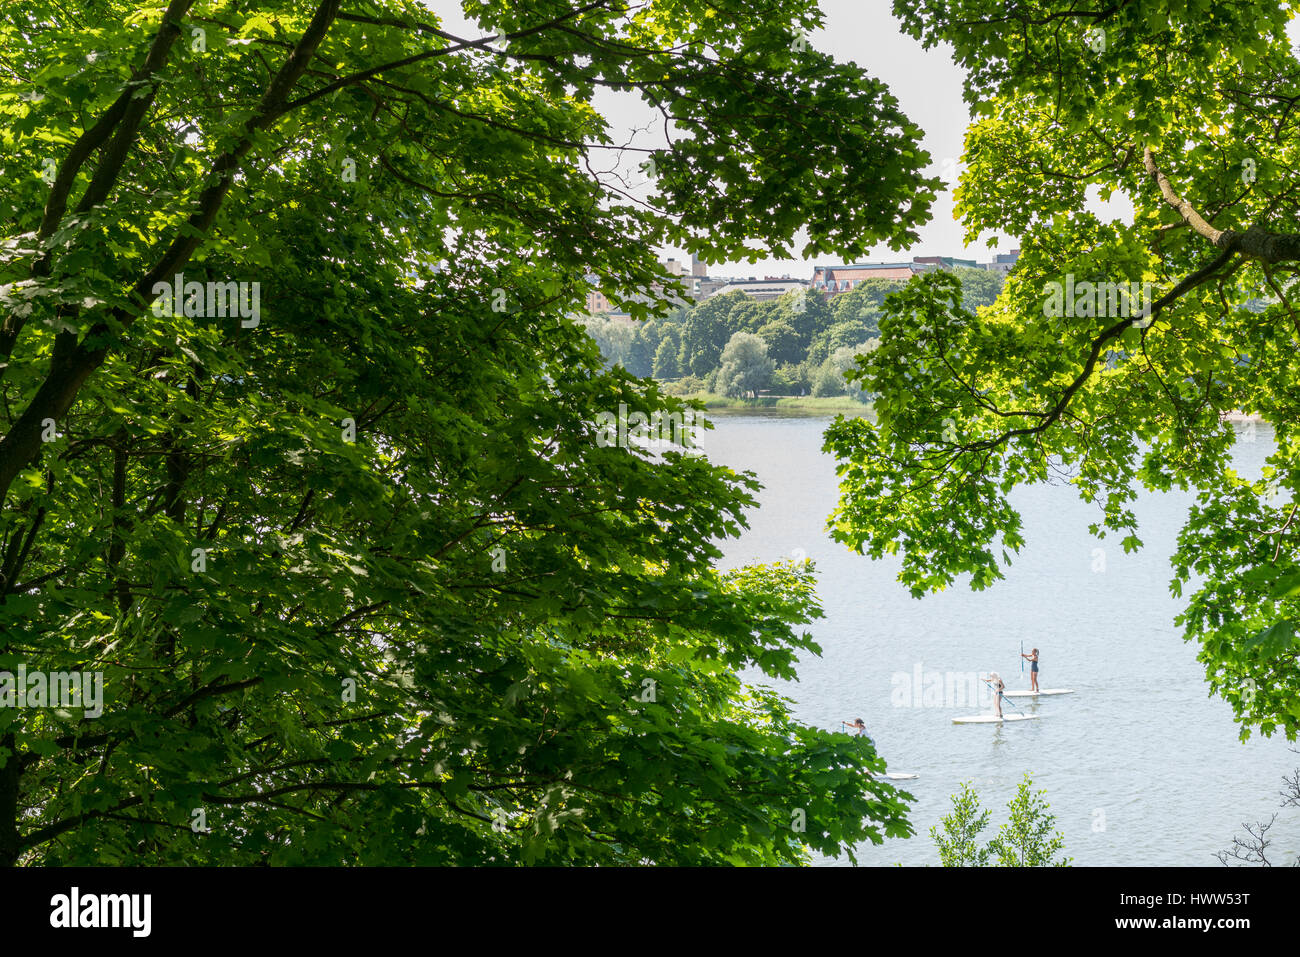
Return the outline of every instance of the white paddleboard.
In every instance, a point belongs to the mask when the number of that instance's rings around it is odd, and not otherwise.
[[[886,772],[879,775],[872,775],[891,780],[910,780],[918,778],[920,775],[913,773],[891,772]]]
[[[1034,720],[1038,719],[1039,715],[1007,715],[1000,717],[993,715],[980,715],[976,716],[972,716],[953,718],[953,723],[961,724],[968,723],[998,723],[1030,720]]]
[[[1009,691],[1003,693],[1005,697],[1012,698],[1025,698],[1043,696],[1061,695],[1075,693],[1073,689],[1043,689],[1036,692],[1027,690]]]

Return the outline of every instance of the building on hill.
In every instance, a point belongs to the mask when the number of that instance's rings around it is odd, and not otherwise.
[[[1009,253],[1003,254],[996,254],[992,262],[984,265],[983,268],[996,272],[1007,273],[1014,267],[1020,253],[1020,249],[1013,249]]]
[[[702,264],[699,263],[698,258],[693,256],[689,269],[686,263],[678,261],[674,258],[669,258],[661,264],[670,275],[686,288],[689,300],[697,301],[702,298],[701,291],[701,284],[707,278],[702,271]]]
[[[899,281],[906,281],[930,267],[915,262],[909,263],[899,263],[857,264],[838,266],[815,266],[810,288],[821,291],[829,298],[839,293],[848,291],[861,282],[870,279],[881,279]]]
[[[710,298],[713,294],[731,284],[733,280],[723,277],[707,277],[700,280],[698,299],[700,301]]]
[[[777,299],[794,290],[809,288],[809,280],[795,279],[788,277],[774,277],[724,280],[709,283],[713,287],[707,295],[701,298],[710,298],[715,295],[724,294],[734,291],[740,291],[751,298],[760,301]]]
[[[962,259],[951,257],[934,256],[930,257],[914,257],[913,262],[927,266],[931,268],[950,269],[959,267],[970,268],[982,268],[975,260]]]
[[[635,302],[646,303],[667,300],[677,307],[688,306],[703,298],[700,285],[709,281],[695,272],[688,272],[684,264],[670,258],[659,264],[687,290],[687,297],[683,298],[675,292],[667,293],[663,286],[657,283],[652,285],[650,295],[635,294],[630,297]],[[598,287],[599,279],[595,274],[588,274],[585,278],[591,287],[586,296],[586,314],[591,316],[606,315],[627,315],[621,311],[616,312],[613,304]],[[698,259],[693,257],[692,270],[699,269]]]
[[[960,267],[986,269],[1006,273],[1013,267],[1020,251],[1016,249],[1007,254],[998,254],[992,263],[982,264],[975,260],[944,256],[915,257],[909,262],[881,263],[864,263],[835,266],[815,266],[810,288],[819,290],[828,298],[850,290],[864,280],[881,279],[904,282],[922,273],[940,269],[949,270]]]
[[[686,299],[666,295],[661,286],[652,287],[652,296],[634,295],[635,302],[667,298],[676,306],[685,306],[736,290],[758,301],[777,299],[796,289],[816,289],[828,298],[850,290],[864,280],[879,279],[904,282],[919,274],[937,269],[980,268],[1005,274],[1011,270],[1018,258],[1020,249],[1013,249],[1008,253],[996,254],[992,263],[979,263],[975,260],[944,256],[919,256],[905,262],[815,266],[811,280],[795,279],[788,276],[757,278],[709,277],[706,265],[694,254],[689,263],[670,258],[661,263],[667,272],[687,289]],[[587,314],[592,315],[610,315],[615,307],[597,287],[595,275],[587,277],[593,287],[587,296]]]
[[[586,302],[586,311],[588,315],[604,315],[610,313],[613,307],[603,293],[594,287],[596,280],[594,276],[587,276],[588,283],[594,285],[588,292]]]

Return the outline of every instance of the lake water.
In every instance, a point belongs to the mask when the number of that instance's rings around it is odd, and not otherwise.
[[[871,561],[830,540],[824,524],[838,497],[833,458],[820,452],[827,419],[716,415],[714,430],[698,433],[697,442],[712,462],[754,472],[763,486],[746,535],[724,544],[724,568],[806,555],[816,562],[819,595],[827,616],[810,627],[824,654],[801,662],[798,683],[775,683],[804,722],[837,730],[840,720],[861,716],[891,770],[918,773],[919,779],[898,785],[916,797],[909,814],[916,836],[858,849],[863,865],[936,865],[939,859],[928,832],[947,811],[961,781],[972,781],[991,816],[987,838],[1005,818],[1005,806],[1025,772],[1044,790],[1075,865],[1215,865],[1214,852],[1228,846],[1244,821],[1267,820],[1278,808],[1282,776],[1300,765],[1300,758],[1280,736],[1241,743],[1227,703],[1209,697],[1196,646],[1184,642],[1171,622],[1181,606],[1169,593],[1170,557],[1191,495],[1143,493],[1135,504],[1145,548],[1125,556],[1116,537],[1098,541],[1086,533],[1097,512],[1068,487],[1042,486],[1016,491],[1013,501],[1023,514],[1026,545],[1003,581],[980,593],[963,585],[917,600],[895,581],[898,560]],[[1012,691],[1029,685],[1017,658],[1022,644],[1041,651],[1040,688],[1074,688],[1077,694],[1016,702],[1039,720],[1003,725],[953,725],[953,716],[992,711],[991,694],[963,707],[897,706],[890,697],[902,675],[999,671]],[[1300,851],[1300,812],[1282,811],[1273,829],[1275,862],[1293,860]],[[1253,443],[1238,443],[1237,468],[1253,478],[1273,444],[1265,425]]]

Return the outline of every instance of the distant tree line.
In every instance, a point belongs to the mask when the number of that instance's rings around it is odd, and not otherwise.
[[[850,396],[867,401],[859,389],[844,380],[844,372],[854,364],[856,356],[872,348],[879,335],[878,320],[885,297],[903,286],[899,280],[869,279],[827,301],[819,290],[795,290],[776,300],[756,301],[737,289],[678,310],[664,318],[639,322],[620,317],[593,316],[583,321],[588,333],[599,345],[607,363],[620,365],[633,375],[673,383],[672,391],[684,394],[707,391],[739,398],[765,390],[782,395]],[[966,308],[991,304],[1001,291],[1002,275],[985,270],[960,267],[953,271],[961,280]]]

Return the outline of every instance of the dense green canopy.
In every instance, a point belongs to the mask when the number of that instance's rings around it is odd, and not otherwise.
[[[962,306],[956,281],[945,274],[926,275],[884,303],[881,346],[864,361],[862,384],[877,396],[878,422],[842,421],[828,433],[828,447],[842,458],[842,498],[833,522],[840,539],[869,554],[902,553],[902,580],[919,595],[967,576],[976,589],[991,585],[1023,541],[1020,517],[1008,500],[1013,488],[1063,477],[1100,508],[1096,534],[1119,534],[1126,551],[1141,545],[1132,505],[1136,487],[1195,489],[1196,500],[1173,557],[1173,593],[1189,598],[1179,621],[1199,647],[1211,689],[1231,703],[1245,734],[1300,731],[1300,556],[1295,494],[1300,488],[1300,319],[1291,282],[1300,263],[1300,215],[1298,209],[1300,65],[1285,33],[1293,5],[1264,0],[1094,3],[901,0],[894,7],[908,31],[928,46],[947,42],[967,73],[966,98],[976,119],[968,134],[957,209],[972,240],[987,229],[1021,236],[1022,255],[995,305],[978,311]],[[1239,431],[1222,414],[1235,409],[1258,413],[1275,427],[1276,445],[1259,480],[1237,474],[1229,459]],[[1133,220],[1102,218],[1084,208],[1087,198],[1131,201]],[[1144,283],[1151,283],[1149,309],[1140,303]]]
[[[740,684],[742,667],[791,678],[797,654],[817,651],[799,627],[818,614],[807,565],[716,572],[717,540],[738,533],[755,484],[696,455],[600,444],[593,421],[600,412],[682,413],[681,404],[602,360],[574,320],[590,287],[586,276],[642,316],[635,292],[667,279],[655,265],[655,246],[670,242],[715,260],[786,252],[801,227],[815,249],[853,257],[877,242],[905,247],[933,198],[917,131],[881,84],[802,42],[820,17],[810,0],[664,0],[654,3],[483,0],[464,4],[478,28],[460,37],[418,2],[309,3],[175,0],[159,5],[0,1],[0,670],[102,672],[104,711],[0,707],[0,863],[792,862],[909,831],[899,793],[863,772],[883,766],[868,742],[799,725],[776,695]],[[673,144],[652,154],[656,206],[626,196],[609,170],[624,139],[591,105],[605,89],[640,96],[673,125]]]
[[[701,389],[711,382],[719,394],[728,391],[718,384],[725,347],[737,333],[757,334],[767,345],[769,357],[776,366],[771,384],[776,392],[803,394],[821,384],[818,394],[856,394],[860,391],[845,384],[842,365],[830,362],[834,353],[858,349],[879,335],[877,324],[884,299],[904,284],[902,280],[869,279],[829,299],[822,290],[799,288],[773,299],[757,300],[738,289],[711,295],[699,302],[681,302],[663,319],[638,322],[623,315],[592,315],[582,321],[585,329],[599,346],[606,362],[619,364],[635,376],[665,380],[684,379],[674,386],[679,394],[689,394],[697,378]],[[969,309],[993,303],[1001,288],[1001,275],[984,269],[958,267],[952,271],[961,283],[964,303]]]

